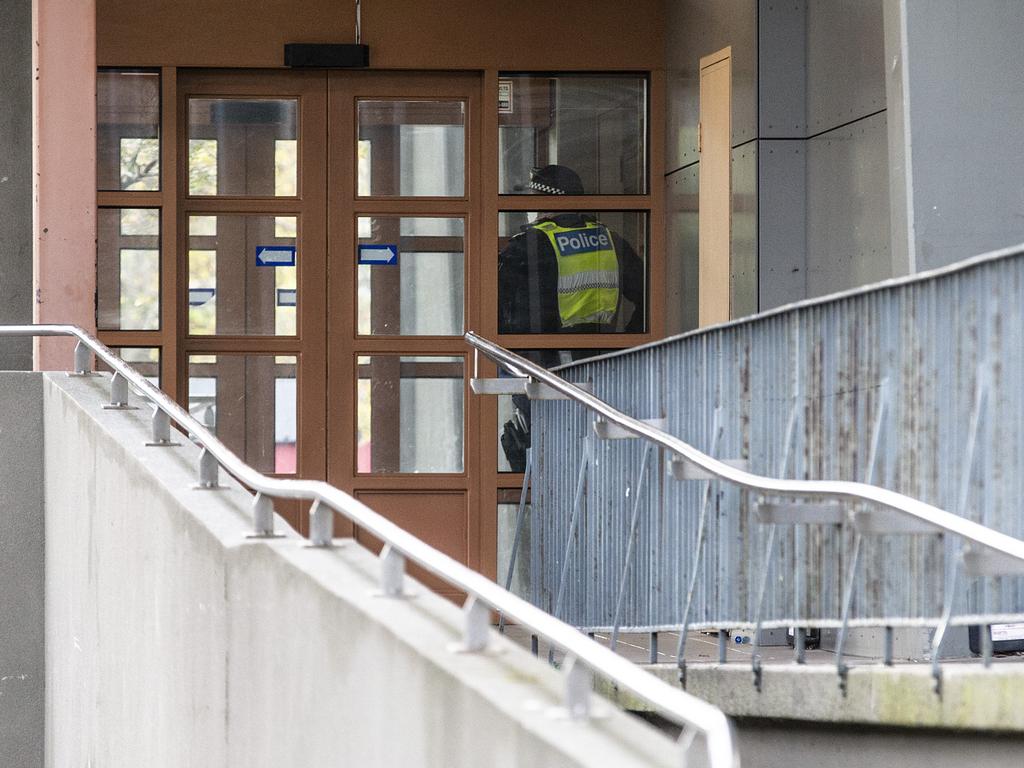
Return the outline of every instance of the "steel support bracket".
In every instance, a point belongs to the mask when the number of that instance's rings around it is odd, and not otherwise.
[[[620,425],[612,423],[600,418],[594,420],[593,425],[594,432],[599,439],[606,440],[635,439],[641,436]],[[667,418],[640,419],[643,424],[648,425],[658,430],[665,431],[667,424]]]
[[[697,480],[702,481],[719,479],[715,475],[694,464],[679,455],[672,457],[669,463],[671,476],[676,480],[685,481]],[[748,471],[749,463],[748,459],[717,459],[722,463],[742,471]]]
[[[470,385],[472,392],[477,395],[509,395],[526,394],[526,385],[528,380],[524,377],[500,377],[496,378],[470,378]]]
[[[566,400],[570,399],[568,396],[541,382],[531,379],[527,379],[525,386],[525,393],[530,400]],[[578,388],[587,392],[593,392],[593,385],[587,382],[581,383],[567,382]]]
[[[977,544],[965,544],[963,551],[963,563],[965,576],[974,577],[987,577],[1020,575],[1024,574],[1024,561],[985,546]]]

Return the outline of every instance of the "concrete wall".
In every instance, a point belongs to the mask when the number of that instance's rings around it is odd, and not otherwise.
[[[376,597],[377,561],[351,541],[331,551],[310,549],[294,533],[272,541],[247,539],[250,496],[236,486],[216,491],[193,490],[196,447],[144,448],[149,411],[104,411],[107,378],[72,378],[55,374],[45,380],[47,551],[47,766],[337,766],[450,766],[675,765],[674,745],[650,727],[603,704],[607,717],[584,725],[551,718],[547,711],[558,703],[562,681],[557,672],[495,635],[496,654],[458,654],[449,649],[459,637],[459,608],[413,584],[417,597],[402,601]]]
[[[0,324],[30,323],[32,316],[32,117],[31,23],[32,0],[4,0],[0,22],[0,102],[4,106],[0,110]],[[32,369],[32,339],[6,340],[0,347],[0,369]]]
[[[43,446],[42,379],[37,373],[0,373],[0,440],[3,444],[3,460],[0,464],[0,638],[0,765],[24,768],[40,768],[43,764],[44,619],[43,598]]]
[[[904,174],[910,187],[907,205],[911,265],[919,271],[945,265],[973,255],[1024,241],[1024,200],[1021,193],[1024,159],[1019,128],[1024,120],[1024,50],[1019,43],[1024,32],[1024,5],[1006,0],[886,0],[893,8],[887,15],[896,36],[893,47],[902,41],[902,59],[894,57],[891,109],[900,110],[904,140],[909,145],[898,172]],[[902,83],[897,79],[901,64],[905,69]]]

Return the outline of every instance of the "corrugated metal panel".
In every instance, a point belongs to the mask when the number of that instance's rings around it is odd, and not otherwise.
[[[1024,355],[1020,330],[1024,325],[1024,254],[979,262],[960,270],[813,303],[569,367],[562,372],[570,381],[592,381],[597,395],[624,412],[642,418],[667,416],[667,431],[718,458],[746,458],[753,473],[794,478],[866,481],[916,497],[1018,538],[1024,538],[1024,447]],[[569,552],[565,597],[558,615],[581,627],[610,627],[622,573],[643,448],[640,440],[600,441],[594,435],[587,412],[567,401],[534,403],[535,460],[532,576],[540,606],[553,610],[563,563]],[[667,457],[654,455],[643,488],[635,555],[628,576],[622,626],[646,630],[680,625],[687,581],[697,553],[697,527],[707,483],[666,479]],[[764,554],[769,528],[755,521],[751,495],[715,481],[708,497],[708,534],[690,622],[731,627],[757,620],[756,589],[766,566]],[[946,572],[955,543],[933,535],[890,535],[865,538],[851,614],[854,623],[933,623],[941,613]],[[853,535],[846,525],[778,527],[761,619],[834,626],[841,618],[841,596]],[[1002,614],[1024,612],[1024,581],[1005,577],[959,589],[955,613]],[[577,530],[567,551],[572,502],[585,442],[589,441],[593,456]],[[978,424],[973,462],[967,463],[973,422]],[[868,462],[875,431],[879,444],[873,468]],[[785,440],[791,418],[795,427],[789,451]],[[716,414],[723,433],[716,445],[714,429]]]

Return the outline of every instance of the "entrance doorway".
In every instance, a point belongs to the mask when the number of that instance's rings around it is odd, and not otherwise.
[[[264,472],[327,479],[463,563],[480,568],[480,529],[477,478],[479,407],[466,390],[467,351],[461,336],[478,313],[480,267],[471,260],[479,253],[480,76],[350,72],[182,73],[178,77],[178,265],[181,353],[179,386],[188,394],[189,405],[252,465]],[[305,509],[281,509],[297,529],[306,530]],[[335,530],[374,545],[340,519]]]

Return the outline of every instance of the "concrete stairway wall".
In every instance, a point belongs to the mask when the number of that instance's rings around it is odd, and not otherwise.
[[[34,384],[43,397],[45,429],[46,584],[46,766],[246,766],[458,766],[671,765],[678,759],[671,741],[653,728],[603,702],[605,717],[584,724],[551,717],[561,695],[561,675],[495,635],[494,652],[478,655],[453,653],[450,646],[459,640],[460,610],[413,583],[415,598],[401,601],[376,597],[377,560],[351,541],[330,551],[309,549],[295,533],[271,541],[247,539],[250,496],[235,484],[218,491],[191,490],[199,451],[186,440],[177,448],[147,448],[149,410],[103,411],[109,383],[105,377],[74,378],[55,373]]]

